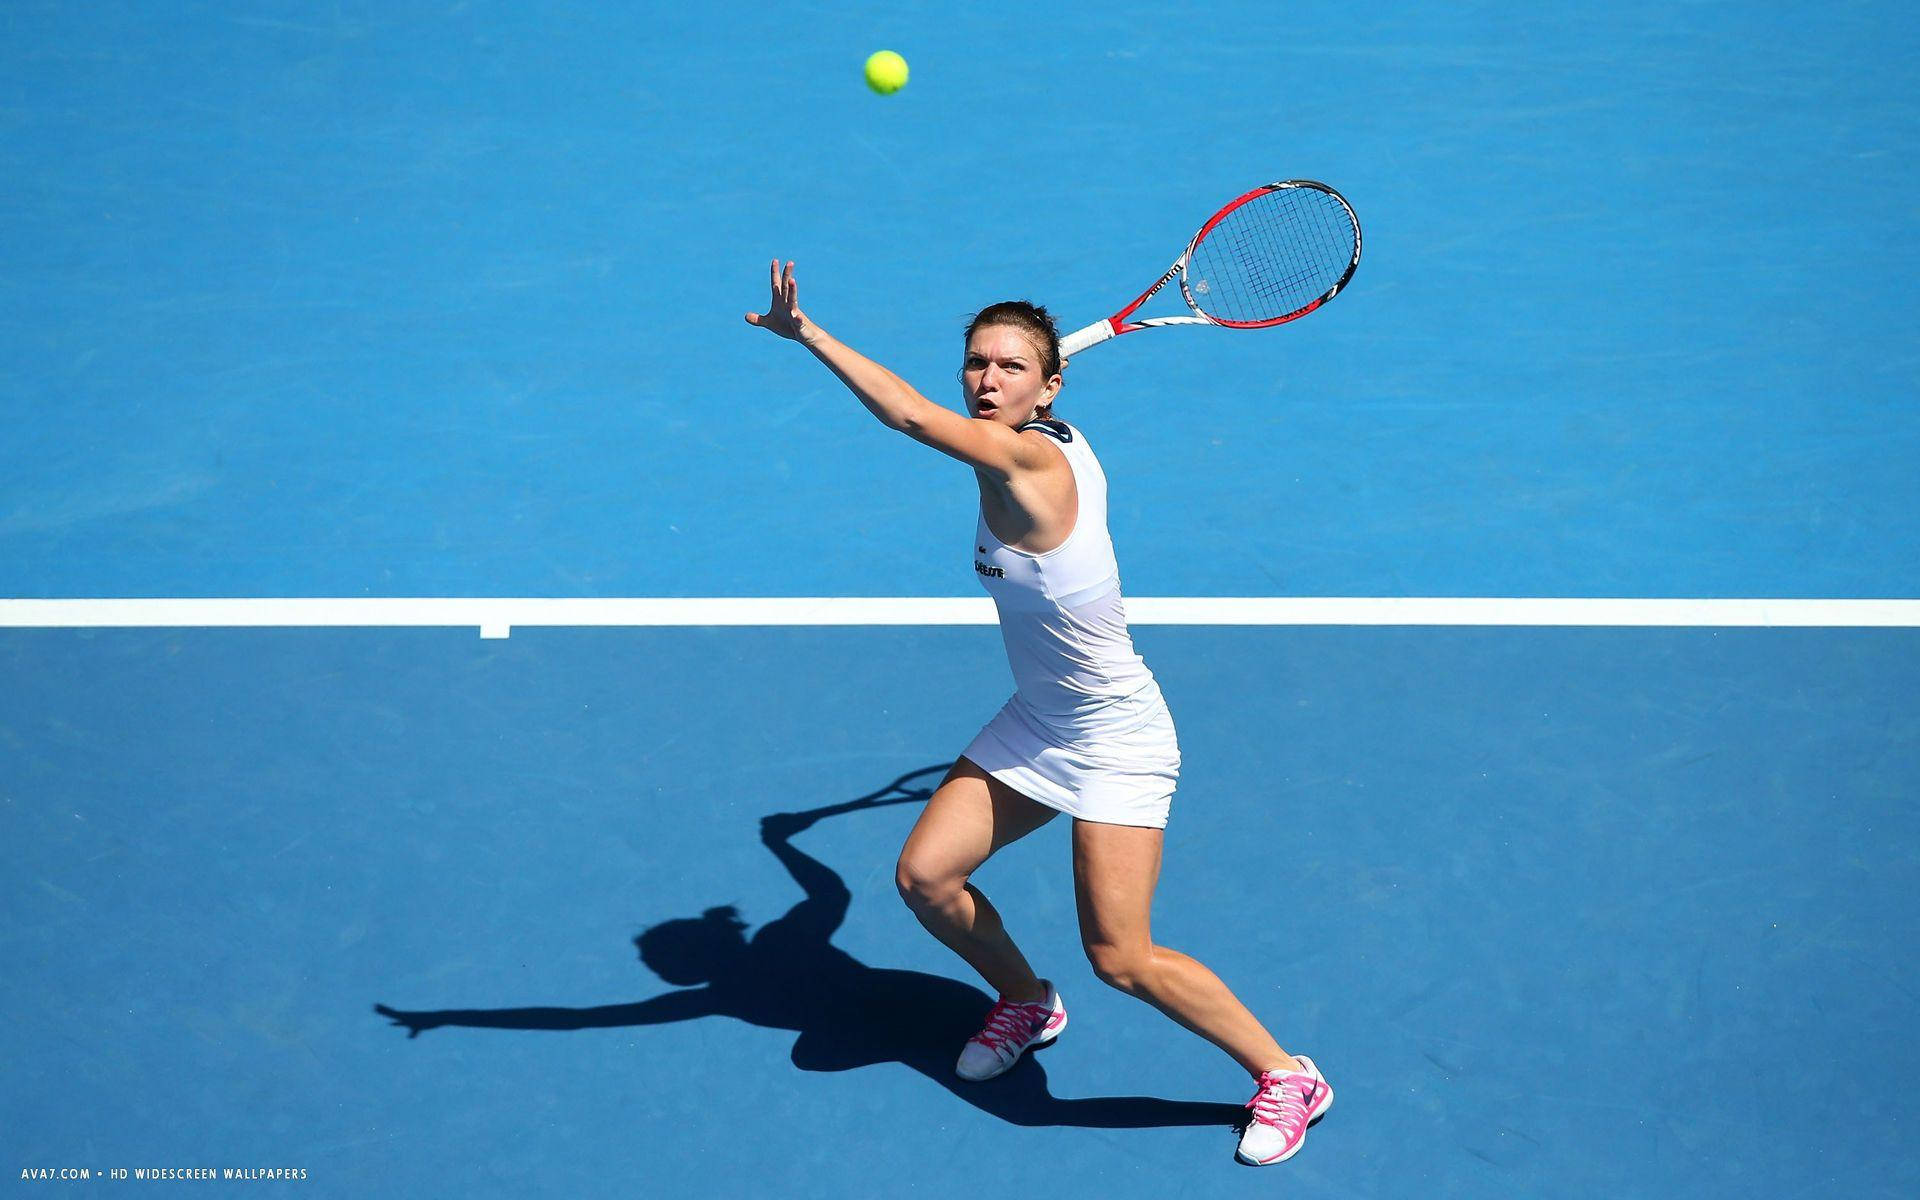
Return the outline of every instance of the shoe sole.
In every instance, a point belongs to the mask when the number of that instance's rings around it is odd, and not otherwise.
[[[1057,1039],[1068,1025],[1067,1015],[1063,1013],[1059,1024],[1040,1038],[1024,1047],[1021,1052],[1000,1069],[985,1075],[977,1076],[968,1076],[955,1071],[956,1077],[969,1082],[983,1082],[999,1077],[1012,1069],[1025,1054],[1043,1049],[1050,1045]]]
[[[1236,1149],[1235,1158],[1243,1164],[1256,1167],[1276,1164],[1288,1160],[1304,1147],[1305,1138],[1303,1133],[1302,1138],[1291,1148],[1279,1155],[1266,1159],[1253,1159]],[[1318,1104],[1310,1115],[1307,1124],[1308,1129],[1321,1120],[1332,1107],[1333,1095],[1331,1088],[1327,1087],[1324,1103]]]

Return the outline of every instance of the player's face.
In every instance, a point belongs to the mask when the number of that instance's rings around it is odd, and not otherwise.
[[[967,345],[960,375],[970,416],[991,420],[1016,428],[1032,419],[1036,407],[1049,403],[1060,387],[1060,376],[1045,376],[1042,356],[1029,334],[1015,327],[988,325],[975,331]]]

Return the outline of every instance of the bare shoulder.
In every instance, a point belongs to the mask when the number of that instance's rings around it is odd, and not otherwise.
[[[1060,472],[1071,473],[1063,446],[1072,440],[1072,430],[1060,422],[1049,420],[1038,420],[1021,427],[1017,434],[1018,447],[1015,463],[1023,470],[1049,473]]]

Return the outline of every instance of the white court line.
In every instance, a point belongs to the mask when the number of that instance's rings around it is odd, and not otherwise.
[[[478,627],[484,637],[506,637],[514,627],[803,626],[994,625],[996,614],[989,598],[872,597],[708,598],[404,598],[0,599],[0,628]],[[1141,625],[1343,626],[1836,627],[1920,627],[1920,599],[1765,599],[1133,597],[1125,601],[1130,624]]]

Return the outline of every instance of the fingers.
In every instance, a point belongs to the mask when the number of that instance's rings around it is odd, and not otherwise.
[[[766,314],[748,313],[743,316],[748,324],[762,328],[768,328],[785,336],[793,336],[785,332],[787,327],[792,326],[800,318],[797,303],[797,286],[793,260],[787,260],[783,265],[781,259],[775,258],[770,261],[769,275],[771,298],[770,309]]]

